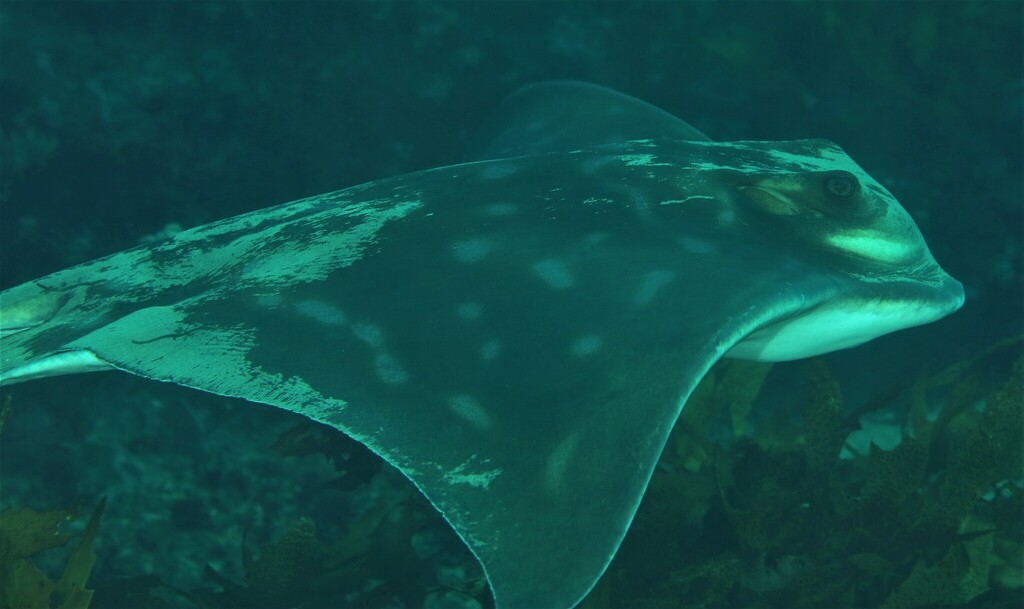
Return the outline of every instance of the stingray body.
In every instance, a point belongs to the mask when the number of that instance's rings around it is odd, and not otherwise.
[[[550,83],[522,89],[506,103],[477,152],[477,161],[377,181],[197,227],[164,242],[128,250],[6,290],[0,294],[2,345],[0,372],[4,383],[73,372],[114,369],[295,411],[353,436],[402,471],[439,510],[483,565],[498,607],[572,607],[589,591],[614,555],[633,517],[663,446],[691,390],[714,362],[724,356],[783,361],[852,346],[893,330],[927,323],[955,311],[963,301],[962,287],[937,266],[912,220],[889,193],[832,143],[820,140],[715,143],[685,123],[645,103],[590,84]]]

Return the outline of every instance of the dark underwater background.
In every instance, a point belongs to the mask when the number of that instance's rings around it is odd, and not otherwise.
[[[636,96],[681,117],[717,140],[831,139],[893,193],[916,220],[938,262],[966,287],[967,305],[952,317],[808,363],[721,367],[685,414],[622,550],[584,607],[1021,607],[1021,405],[1022,266],[1022,92],[1022,2],[7,2],[0,3],[0,288],[10,287],[66,267],[228,216],[389,176],[459,162],[476,129],[504,96],[523,84],[550,79],[589,80]],[[438,516],[401,476],[340,437],[282,411],[117,374],[96,374],[42,380],[5,389],[0,455],[0,604],[27,560],[54,580],[74,568],[87,575],[92,607],[478,607],[491,605],[479,568]],[[926,415],[934,431],[901,441],[903,423]],[[797,523],[789,510],[811,498],[828,507]],[[96,565],[67,560],[73,548],[92,545]],[[73,536],[55,549],[51,530],[74,511],[59,531]],[[103,498],[107,500],[96,531],[85,525]],[[822,447],[817,425],[829,428],[833,443]],[[891,452],[868,456],[871,439]]]

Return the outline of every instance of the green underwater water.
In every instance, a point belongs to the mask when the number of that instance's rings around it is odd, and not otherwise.
[[[1021,418],[1022,248],[1021,7],[1019,2],[862,3],[411,3],[90,3],[0,4],[0,288],[218,218],[374,179],[459,161],[493,105],[519,85],[559,77],[598,82],[662,106],[719,140],[823,137],[836,141],[895,195],[915,218],[938,261],[968,288],[967,306],[949,319],[807,363],[719,365],[685,409],[625,543],[584,607],[1008,607],[1021,605]],[[103,374],[51,379],[3,390],[9,409],[0,442],[0,509],[17,530],[0,526],[0,591],[38,565],[57,582],[75,548],[92,546],[97,562],[86,569],[79,557],[71,573],[89,572],[90,607],[477,607],[491,603],[478,566],[425,500],[396,472],[340,435],[276,410],[127,377]],[[107,498],[92,544],[80,539],[90,513]],[[58,549],[37,542],[57,529],[74,537]],[[76,510],[74,522],[19,511]]]

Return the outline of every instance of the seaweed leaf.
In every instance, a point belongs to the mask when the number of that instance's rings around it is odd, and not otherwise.
[[[759,425],[751,438],[720,434],[723,413],[748,412],[764,376],[724,365],[713,370],[693,394],[674,433],[672,451],[663,460],[627,538],[591,606],[708,608],[749,607],[861,607],[916,608],[950,606],[1018,606],[1024,579],[1022,442],[1024,437],[1024,363],[1018,362],[1007,377],[991,371],[1006,370],[1005,347],[1019,344],[1012,338],[974,358],[950,366],[935,376],[906,380],[860,411],[891,409],[902,394],[910,399],[904,425],[889,423],[902,437],[890,450],[840,451],[859,417],[844,417],[840,386],[819,361],[806,365],[807,390],[797,419],[785,404]],[[748,387],[727,391],[722,385],[728,372],[734,382]],[[709,501],[698,490],[716,488]],[[722,399],[743,400],[735,410]]]
[[[810,468],[817,473],[833,466],[844,441],[841,433],[843,401],[838,382],[833,377],[822,359],[817,358],[807,362],[804,368],[808,383],[807,395],[803,401],[802,412],[806,432],[803,453]]]
[[[1024,402],[1024,360],[1019,360],[1014,368],[1011,376],[987,403],[981,413],[974,412],[969,430],[958,442],[935,500],[928,509],[928,515],[936,521],[957,529],[969,514],[978,498],[1001,480],[1010,477],[1019,477],[1022,452],[1021,430],[1024,426],[1024,411],[1021,407]]]
[[[105,496],[94,510],[78,544],[69,557],[65,569],[50,598],[50,606],[55,609],[85,609],[91,600],[93,592],[84,588],[97,557],[92,550],[92,545],[98,533],[100,520],[106,501]]]
[[[30,508],[0,513],[0,568],[9,561],[32,556],[46,549],[63,546],[70,539],[70,535],[59,534],[60,523],[76,518],[77,514],[74,510],[54,509],[38,512]]]
[[[928,565],[922,560],[918,561],[909,575],[885,600],[881,605],[881,609],[908,609],[922,607],[932,607],[962,605],[987,590],[987,569],[984,578],[971,563],[971,555],[962,542],[952,545],[943,558],[934,564]]]
[[[908,496],[921,488],[925,481],[930,450],[927,442],[904,435],[902,441],[890,451],[883,450],[873,444],[868,459],[868,470],[863,493],[866,499],[880,502],[893,507],[900,505]]]
[[[41,550],[64,545],[70,537],[58,534],[57,526],[70,517],[71,512],[63,510],[51,510],[40,513],[27,509],[12,513],[12,517],[5,516],[0,522],[0,537],[3,541],[3,560],[0,564],[0,607],[11,607],[21,609],[86,609],[94,593],[84,587],[96,558],[91,548],[99,529],[99,522],[105,503],[104,498],[93,512],[80,541],[68,558],[64,571],[59,580],[54,581],[27,559]]]

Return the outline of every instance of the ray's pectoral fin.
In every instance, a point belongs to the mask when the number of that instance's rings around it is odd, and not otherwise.
[[[589,591],[612,558],[626,532],[686,395],[718,354],[674,349],[675,340],[644,340],[642,357],[629,335],[615,332],[565,345],[555,329],[544,330],[554,336],[532,336],[525,325],[504,339],[500,367],[453,346],[433,371],[412,346],[370,324],[346,323],[330,338],[350,356],[332,356],[327,364],[350,372],[326,370],[322,356],[303,357],[302,348],[331,331],[322,324],[291,323],[285,335],[279,329],[288,312],[242,308],[236,304],[201,299],[139,310],[76,341],[113,365],[144,376],[282,407],[334,426],[371,448],[403,472],[435,505],[485,567],[498,607],[573,606]],[[382,374],[377,364],[386,355],[406,376]],[[348,402],[330,396],[345,395]]]
[[[453,471],[411,476],[450,521],[486,569],[498,607],[574,606],[586,595],[612,559],[631,522],[680,407],[679,377],[632,360],[632,364],[589,370],[577,378],[567,377],[558,394],[523,403],[524,391],[508,394],[504,403],[496,393],[488,407],[498,410],[501,425],[487,431],[471,430],[463,440],[474,452],[465,463],[492,471],[493,477],[486,485],[460,480],[462,462]],[[574,418],[551,415],[551,410],[577,414]],[[619,365],[631,359],[624,352],[616,358]],[[547,400],[563,400],[556,408]]]

